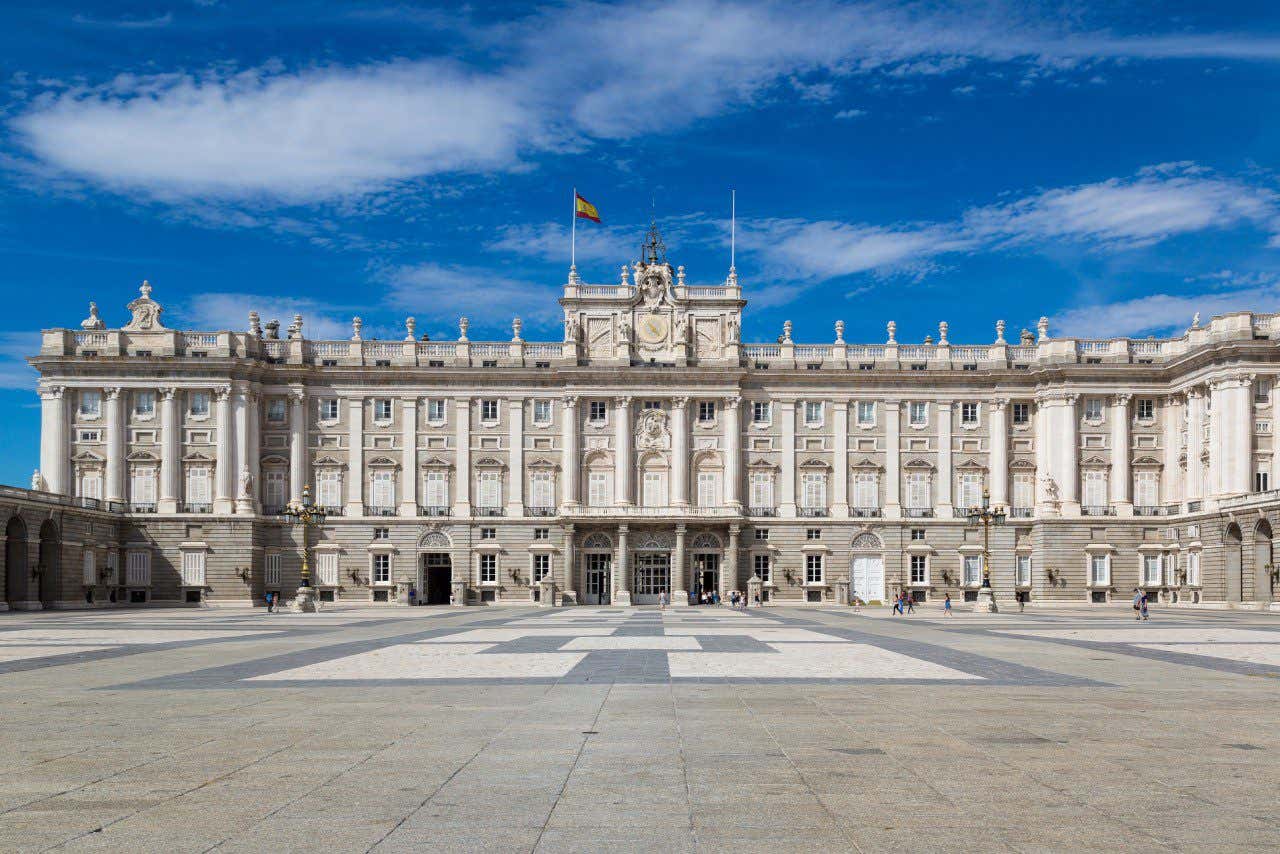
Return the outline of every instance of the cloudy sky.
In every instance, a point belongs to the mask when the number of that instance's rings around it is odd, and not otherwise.
[[[790,318],[800,341],[831,341],[833,319],[844,318],[849,340],[883,341],[885,321],[897,320],[900,341],[920,341],[946,319],[956,342],[988,343],[1000,318],[1015,332],[1047,314],[1056,334],[1143,336],[1181,331],[1196,311],[1280,310],[1280,190],[1275,161],[1280,124],[1280,11],[1264,2],[860,2],[724,0],[450,4],[205,0],[93,3],[10,0],[0,12],[0,261],[9,310],[0,322],[0,437],[12,450],[0,464],[0,481],[25,484],[36,457],[38,410],[23,357],[36,349],[39,328],[78,325],[93,298],[110,325],[119,325],[140,281],[149,278],[172,326],[242,330],[251,307],[270,319],[301,311],[311,335],[345,335],[355,313],[375,335],[401,334],[406,315],[435,337],[454,335],[459,314],[471,317],[472,338],[506,338],[517,314],[530,338],[557,338],[555,298],[567,272],[571,188],[598,204],[605,224],[579,229],[578,262],[584,279],[613,282],[654,215],[692,283],[723,281],[729,262],[729,188],[738,190],[738,270],[749,300],[744,337],[771,341]]]

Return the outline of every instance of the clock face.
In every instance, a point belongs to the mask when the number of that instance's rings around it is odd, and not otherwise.
[[[641,318],[638,325],[639,335],[642,341],[652,344],[661,343],[666,337],[669,323],[664,315],[650,314]]]

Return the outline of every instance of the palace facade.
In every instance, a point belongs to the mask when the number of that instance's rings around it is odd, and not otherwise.
[[[40,371],[42,450],[31,490],[4,491],[6,602],[14,608],[212,600],[259,601],[273,589],[290,598],[300,582],[305,531],[283,510],[309,496],[327,516],[305,535],[313,578],[325,600],[448,603],[651,604],[665,591],[677,605],[699,590],[750,591],[766,602],[833,604],[886,599],[905,589],[925,598],[977,599],[986,558],[997,603],[1105,603],[1142,587],[1165,602],[1267,605],[1276,597],[1271,547],[1280,464],[1273,437],[1275,379],[1280,373],[1280,319],[1244,312],[1216,317],[1168,340],[1054,338],[1043,318],[1036,331],[1013,334],[999,321],[991,344],[953,344],[945,322],[923,344],[899,342],[891,321],[884,344],[847,344],[839,321],[830,344],[796,344],[789,321],[775,343],[741,343],[742,291],[733,270],[721,286],[693,286],[669,263],[655,231],[615,284],[585,284],[572,269],[563,290],[564,340],[525,342],[517,319],[509,341],[471,341],[464,317],[456,341],[427,341],[408,318],[403,340],[366,340],[357,317],[349,340],[311,340],[300,315],[282,329],[250,311],[245,332],[168,330],[145,282],[122,328],[107,328],[94,307],[79,329],[47,329],[32,364]],[[984,504],[1000,518],[987,528],[969,518]]]

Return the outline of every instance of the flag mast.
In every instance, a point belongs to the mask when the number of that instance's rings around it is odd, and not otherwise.
[[[736,189],[731,189],[731,272],[733,272],[735,267],[736,245]]]
[[[572,191],[571,210],[571,273],[576,270],[576,230],[577,208],[577,195],[575,186]]]

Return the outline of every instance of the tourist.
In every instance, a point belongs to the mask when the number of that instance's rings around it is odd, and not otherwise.
[[[659,602],[660,610],[665,610],[667,603],[667,593],[668,592],[664,591],[659,594]]]
[[[914,614],[914,594],[908,594],[906,600],[907,614]]]
[[[901,594],[897,594],[895,597],[892,610],[892,614],[896,616],[904,613]]]
[[[416,590],[412,585],[408,592],[408,604],[412,606],[416,605]]]
[[[1134,594],[1132,602],[1132,606],[1135,613],[1135,620],[1139,622],[1142,618],[1141,612],[1143,604],[1143,595],[1138,588],[1134,588]]]
[[[274,603],[274,593],[268,592],[265,597],[267,613],[273,613]]]
[[[947,593],[945,597],[943,605],[944,617],[952,617],[952,601],[949,593]]]
[[[1148,602],[1148,594],[1144,591],[1141,596],[1140,611],[1140,616],[1142,621],[1149,621]]]

